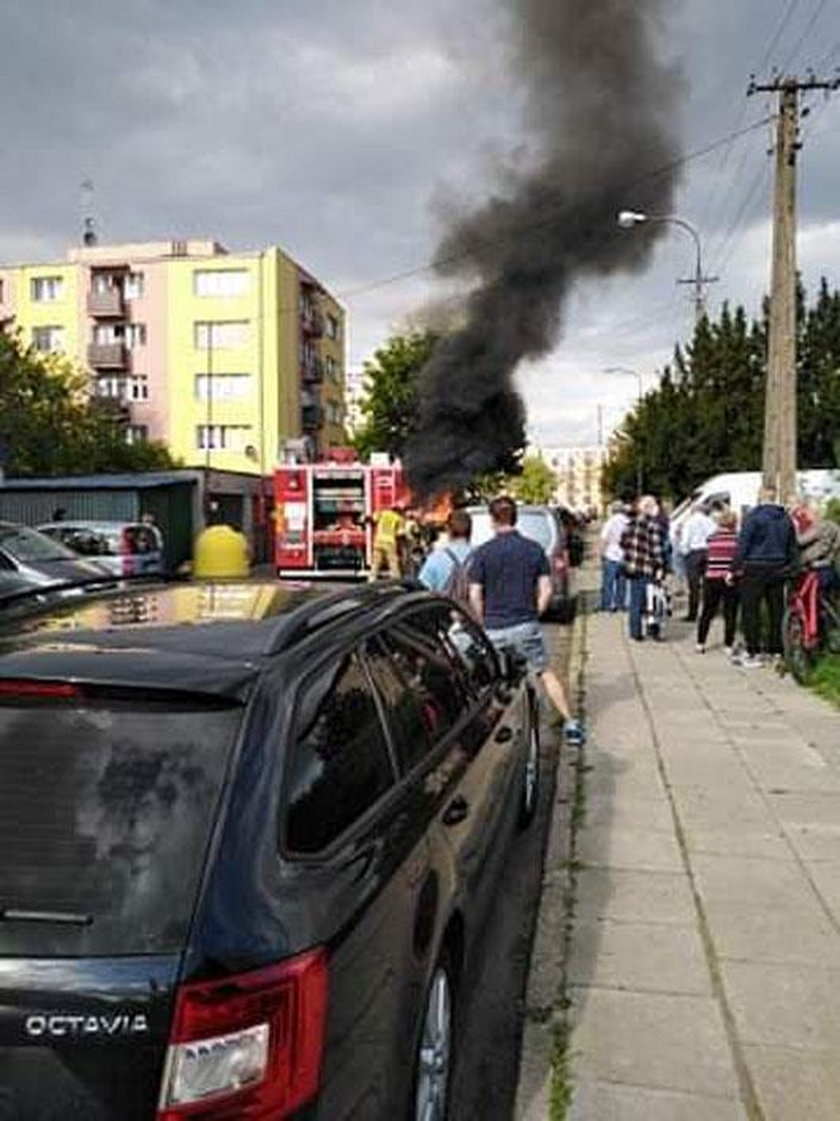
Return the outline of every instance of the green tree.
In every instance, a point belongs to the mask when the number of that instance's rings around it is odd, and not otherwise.
[[[9,476],[54,475],[139,470],[171,467],[174,463],[166,448],[157,442],[127,445],[123,423],[107,402],[90,397],[89,376],[62,356],[53,355],[45,357],[22,347],[18,338],[0,335],[0,462]]]
[[[552,500],[557,484],[557,476],[540,456],[531,455],[523,458],[520,474],[509,479],[509,488],[515,497],[525,504],[546,505]]]
[[[604,478],[607,489],[616,495],[635,491],[636,464],[642,462],[644,489],[674,497],[681,497],[704,478],[719,472],[760,469],[762,456],[767,342],[767,304],[765,300],[761,317],[750,322],[743,308],[724,305],[717,321],[701,320],[688,346],[676,348],[673,364],[664,371],[660,384],[629,414],[615,440]],[[798,371],[799,461],[801,468],[840,466],[840,293],[830,291],[825,279],[811,308],[801,284],[798,296]]]
[[[364,387],[366,396],[361,409],[365,423],[352,442],[363,457],[375,451],[386,452],[397,459],[403,456],[408,438],[416,427],[418,382],[420,372],[428,360],[437,339],[436,335],[430,332],[414,332],[392,337],[385,346],[377,350],[372,359],[364,364]]]

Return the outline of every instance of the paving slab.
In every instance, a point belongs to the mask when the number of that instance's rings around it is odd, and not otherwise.
[[[787,861],[791,860],[791,846],[780,828],[771,833],[761,832],[737,822],[728,828],[706,828],[702,826],[694,826],[684,822],[683,827],[686,844],[689,853],[704,853],[728,856],[734,852],[743,857],[756,857],[768,860],[778,860]]]
[[[686,925],[696,922],[696,915],[687,877],[683,874],[617,869],[584,868],[580,871],[577,881],[576,922],[601,918],[608,918],[618,921],[660,923]]]
[[[684,869],[681,853],[673,833],[648,829],[619,826],[591,826],[583,829],[579,835],[576,856],[582,865],[653,871],[668,871],[682,873]]]
[[[700,937],[694,925],[681,926],[647,923],[602,921],[577,924],[571,956],[568,965],[568,979],[572,985],[665,993],[711,996],[711,981]]]
[[[752,1046],[746,1048],[746,1057],[758,1095],[764,1121],[837,1121],[840,1116],[840,1066],[836,1052]]]
[[[754,962],[811,964],[816,963],[840,969],[840,936],[815,899],[807,908],[756,907],[739,902],[706,902],[705,911],[718,957]]]
[[[572,1067],[575,1080],[622,1082],[654,1088],[675,1090],[738,1101],[739,1089],[733,1072],[730,1052],[719,1011],[714,1000],[705,997],[617,991],[604,989],[572,989],[573,1012]]]
[[[822,968],[812,965],[722,961],[721,967],[724,984],[735,1019],[739,1036],[745,1044],[763,1044],[817,1050],[828,1050],[840,1057],[840,971]]]
[[[801,866],[792,859],[788,862],[737,856],[722,856],[699,853],[692,858],[692,866],[698,891],[705,902],[720,902],[743,903],[766,908],[777,907],[794,910],[798,908],[813,909],[816,899],[815,893]]]
[[[572,1104],[567,1121],[747,1121],[747,1115],[739,1103],[729,1100],[606,1082],[582,1082],[575,1086]],[[546,1121],[547,1112],[539,1120]]]

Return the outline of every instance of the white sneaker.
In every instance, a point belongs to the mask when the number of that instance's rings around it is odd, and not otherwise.
[[[731,659],[734,654],[734,647],[730,646],[724,646],[724,654]]]
[[[752,655],[744,653],[739,656],[733,658],[733,663],[741,668],[750,669],[762,668],[764,663],[760,655]]]
[[[698,643],[695,648],[697,654],[705,654],[706,648],[704,644]]]

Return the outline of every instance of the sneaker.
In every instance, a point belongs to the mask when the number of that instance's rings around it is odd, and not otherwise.
[[[706,648],[704,644],[698,643],[695,648],[697,654],[705,654]]]
[[[580,721],[572,719],[565,722],[563,731],[565,742],[571,746],[580,746],[584,744],[586,738],[584,729]]]
[[[731,659],[734,655],[734,646],[724,646],[724,652],[725,656]]]
[[[760,655],[751,655],[746,653],[733,657],[733,663],[741,668],[750,669],[761,668],[764,666],[764,662]]]

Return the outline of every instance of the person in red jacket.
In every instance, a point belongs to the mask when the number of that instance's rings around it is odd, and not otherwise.
[[[734,513],[726,509],[718,517],[718,529],[708,538],[708,557],[703,588],[703,604],[697,631],[697,653],[704,653],[711,624],[722,603],[725,628],[724,642],[727,653],[731,655],[735,640],[740,595],[733,569],[738,544],[737,519]]]

